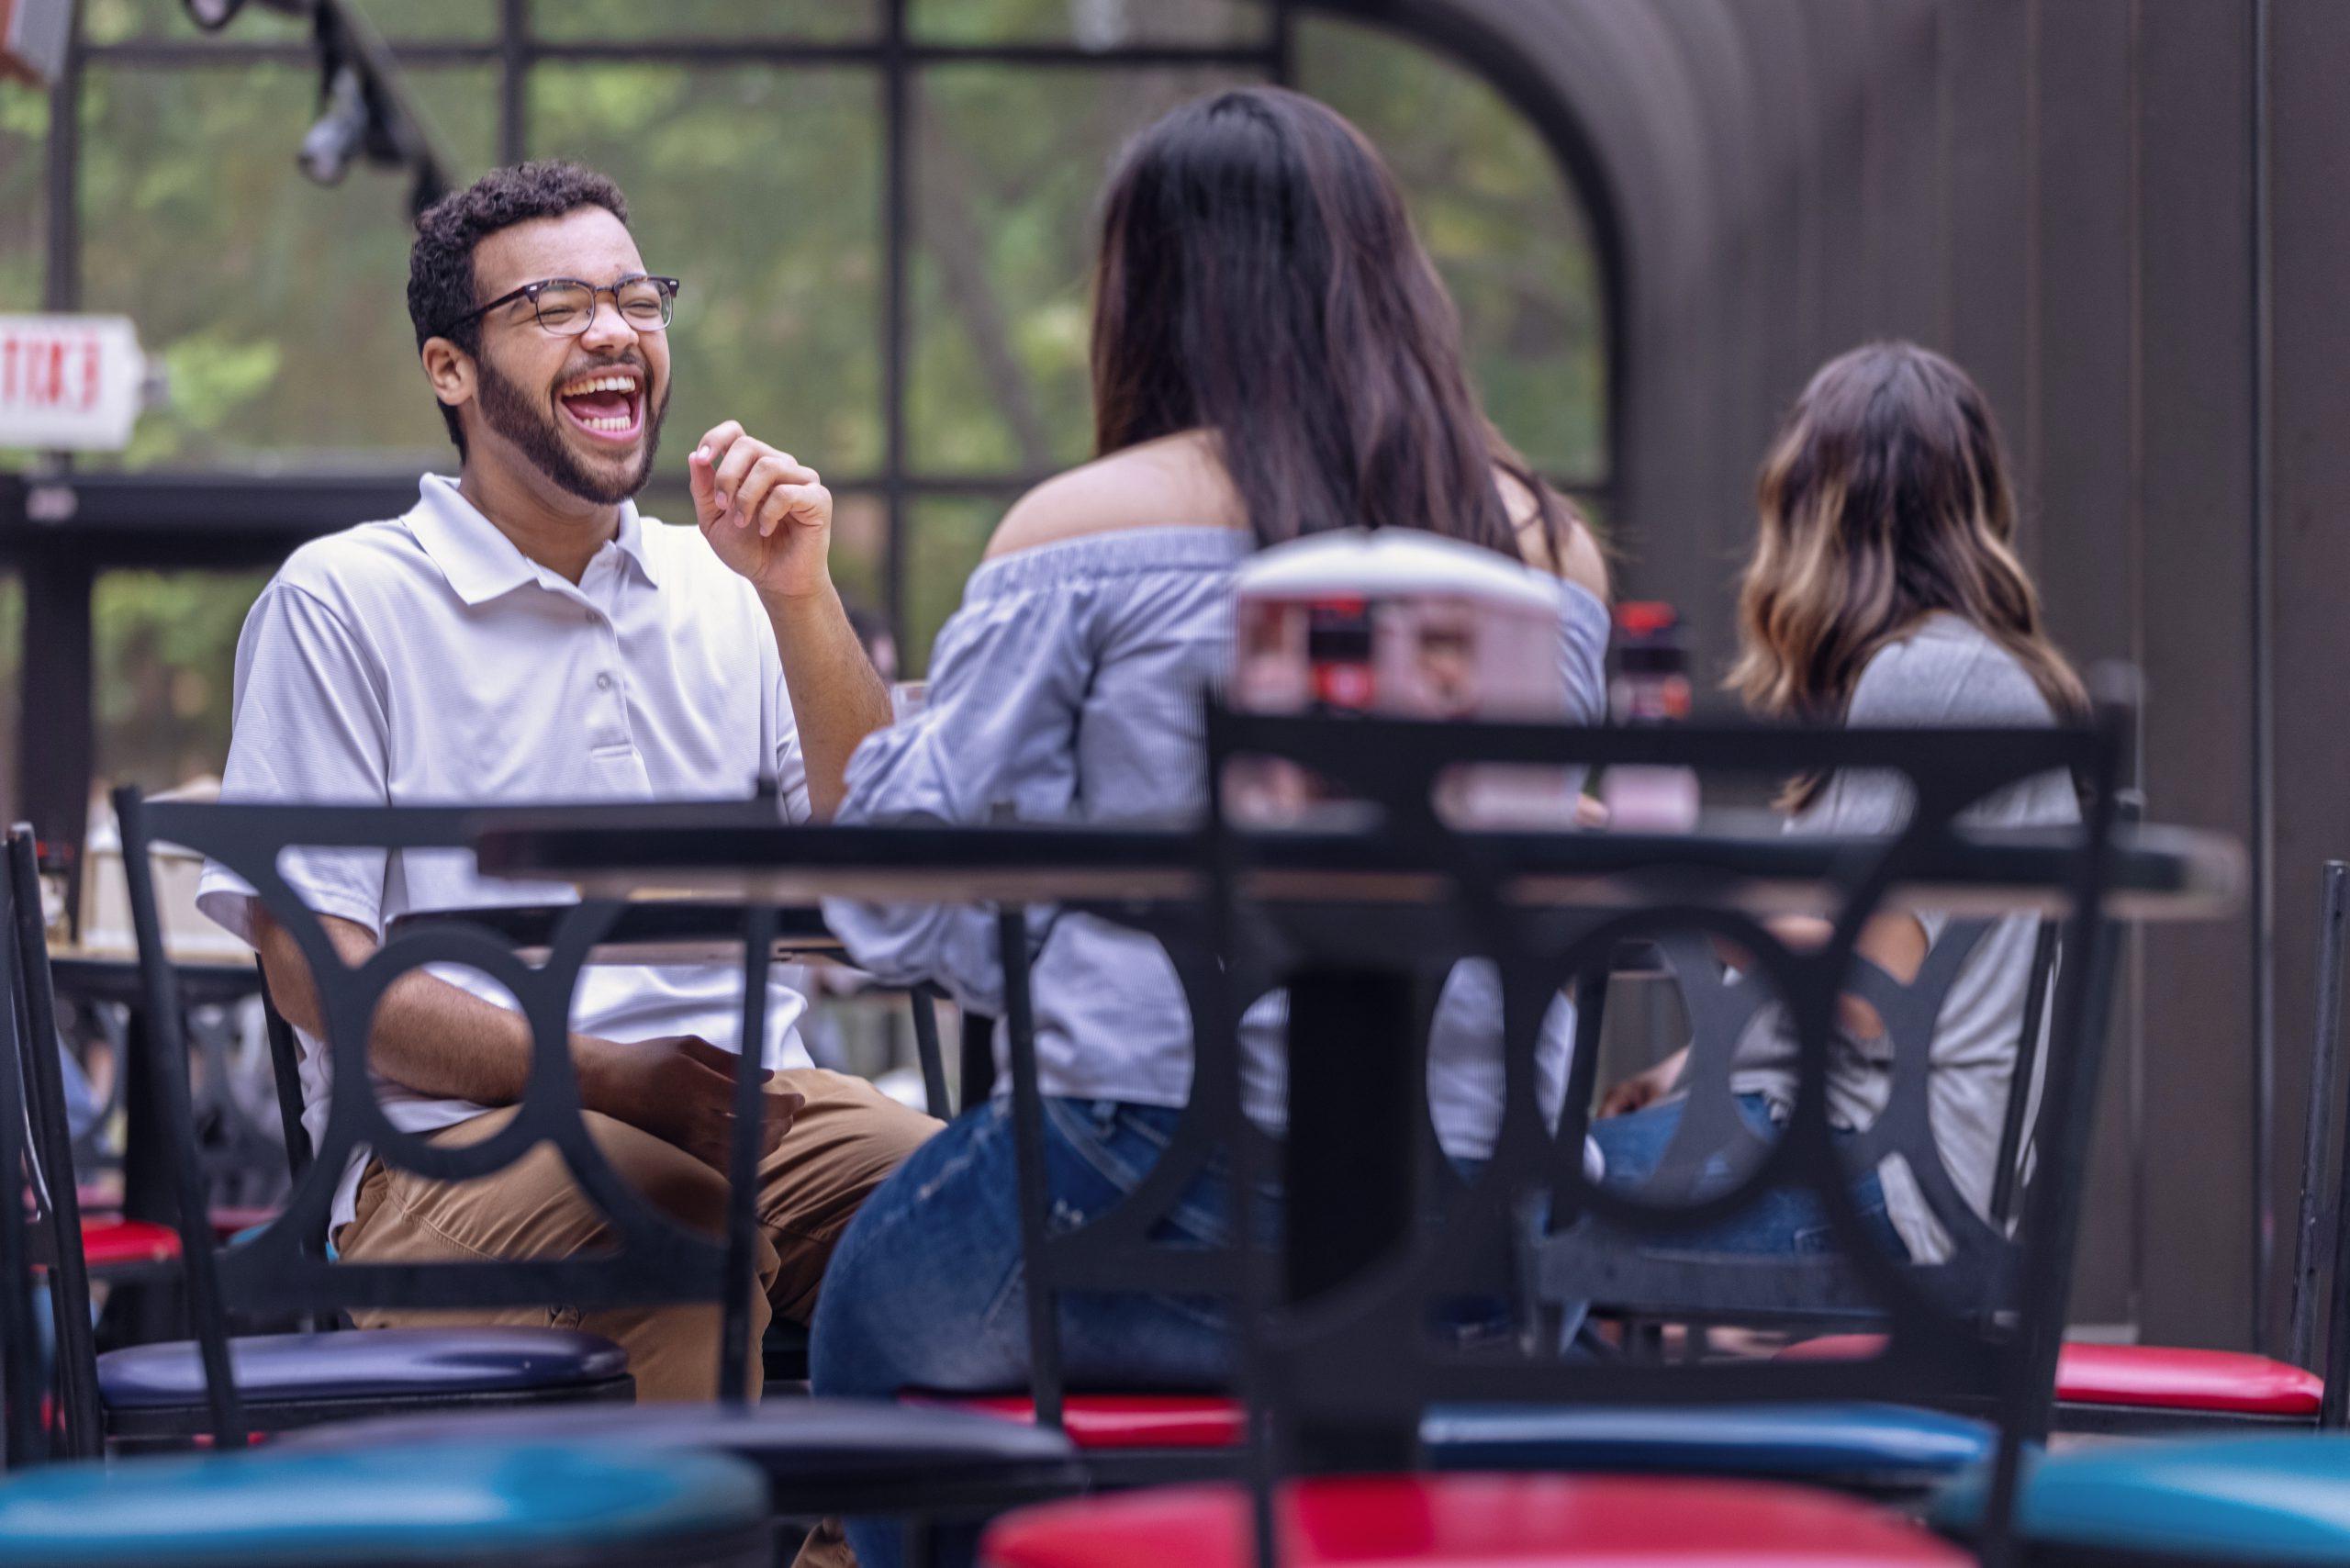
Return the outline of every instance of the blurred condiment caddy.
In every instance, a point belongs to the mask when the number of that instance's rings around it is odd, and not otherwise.
[[[1276,545],[1255,554],[1237,574],[1236,653],[1228,698],[1237,709],[1270,713],[1354,712],[1426,719],[1557,720],[1568,711],[1560,646],[1562,584],[1489,550],[1418,530],[1334,530]],[[1563,824],[1572,820],[1574,796],[1567,774],[1557,768],[1480,767],[1462,769],[1439,786],[1438,810],[1455,823]],[[1326,801],[1327,793],[1293,765],[1261,760],[1237,770],[1228,782],[1233,808],[1253,821],[1294,821]]]

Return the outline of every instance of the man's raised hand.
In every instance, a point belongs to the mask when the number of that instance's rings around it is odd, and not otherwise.
[[[689,481],[699,530],[723,562],[769,598],[789,599],[825,591],[830,586],[828,556],[834,499],[815,469],[745,433],[739,422],[729,420],[710,431],[689,458]]]

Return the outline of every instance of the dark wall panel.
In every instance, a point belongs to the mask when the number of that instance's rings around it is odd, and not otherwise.
[[[1948,258],[1943,222],[1946,197],[1942,155],[1941,59],[1944,8],[1939,0],[1877,0],[1863,10],[1868,52],[1863,170],[1863,246],[1846,279],[1866,303],[1865,335],[1908,337],[1939,348],[1947,345],[1944,308]]]
[[[2034,290],[2032,136],[2038,109],[2031,94],[2035,0],[1979,0],[1946,13],[1941,44],[1942,137],[1948,243],[1946,320],[1940,335],[2000,411],[2020,487],[2028,492],[2038,445],[2031,355]],[[2027,555],[2036,547],[2036,538],[2027,535]]]
[[[2277,1126],[2270,1180],[2285,1226],[2275,1265],[2272,1325],[2281,1321],[2290,1260],[2289,1216],[2301,1177],[2300,1137],[2313,1025],[2314,909],[2319,865],[2328,857],[2350,857],[2350,308],[2345,308],[2345,258],[2350,258],[2350,207],[2340,188],[2350,162],[2350,105],[2342,89],[2342,68],[2350,59],[2350,7],[2333,0],[2273,0],[2269,47],[2273,275],[2273,539],[2277,913]]]
[[[2253,80],[2248,7],[2150,4],[2140,16],[2140,298],[2146,790],[2153,816],[2250,837],[2255,825],[2252,495],[2254,277],[2249,182]],[[2147,934],[2147,1014],[2163,1022],[2147,1038],[2144,1108],[2151,1244],[2144,1258],[2145,1332],[2170,1342],[2243,1342],[2250,1337],[2255,981],[2248,921],[2220,930],[2157,929]]]
[[[2077,661],[2134,659],[2140,633],[2135,354],[2136,341],[2133,27],[2128,6],[2058,4],[2039,6],[2036,52],[2032,282],[2038,307],[2027,372],[2037,389],[2026,431],[2025,527],[2054,636]],[[2124,988],[2108,1060],[2077,1278],[2076,1316],[2099,1323],[2134,1321],[2143,1213],[2137,1112],[2143,1088],[2140,1016],[2135,984]]]
[[[1875,118],[1866,83],[1871,62],[1871,0],[1814,0],[1809,8],[1818,77],[1816,106],[1817,211],[1809,219],[1819,234],[1823,261],[1818,278],[1820,334],[1807,357],[1817,362],[1829,345],[1852,345],[1875,329],[1870,292],[1857,284],[1863,260],[1868,252],[1871,157],[1867,146]]]

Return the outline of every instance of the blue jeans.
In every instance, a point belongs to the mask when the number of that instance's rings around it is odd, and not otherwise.
[[[956,1393],[1002,1392],[1024,1386],[1029,1374],[1029,1342],[1021,1249],[1014,1142],[1009,1106],[1000,1098],[960,1117],[918,1149],[863,1205],[830,1260],[811,1331],[811,1381],[817,1394],[889,1398],[909,1388]],[[1229,1386],[1230,1348],[1225,1306],[1214,1297],[1064,1294],[1059,1313],[1064,1373],[1070,1385],[1091,1389],[1213,1389]],[[1167,1146],[1181,1111],[1113,1102],[1047,1098],[1046,1102],[1046,1170],[1056,1229],[1074,1229],[1108,1211],[1142,1181]],[[1166,1246],[1222,1247],[1228,1238],[1228,1194],[1221,1179],[1204,1175],[1155,1233]],[[889,1568],[902,1557],[893,1520],[849,1520],[848,1536],[863,1568]],[[941,1560],[953,1562],[968,1550],[968,1540],[941,1540]]]
[[[1756,1202],[1713,1226],[1670,1239],[1673,1252],[1710,1252],[1739,1255],[1799,1255],[1841,1251],[1828,1215],[1809,1192],[1779,1188],[1761,1194]],[[1590,1124],[1590,1136],[1606,1156],[1605,1185],[1610,1189],[1635,1190],[1653,1173],[1679,1124],[1685,1101],[1677,1100]],[[1873,1170],[1855,1175],[1852,1188],[1866,1233],[1886,1257],[1901,1260],[1908,1255],[1889,1218],[1879,1175]],[[1739,1107],[1749,1126],[1767,1141],[1776,1137],[1768,1101],[1759,1094],[1740,1095]],[[1721,1185],[1703,1189],[1714,1193],[1729,1185],[1725,1169]],[[1852,1135],[1838,1133],[1840,1142]]]

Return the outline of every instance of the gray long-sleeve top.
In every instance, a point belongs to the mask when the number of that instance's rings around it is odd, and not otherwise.
[[[1988,1212],[2005,1112],[2026,1013],[2038,928],[2036,916],[2017,913],[1996,921],[1963,966],[1942,1002],[1931,1047],[1929,1092],[1935,1139],[1956,1188],[1980,1215]],[[2021,662],[1980,628],[1953,614],[1935,614],[1870,658],[1854,689],[1845,718],[1849,726],[1971,728],[2050,726],[2057,718]],[[1786,824],[1790,834],[1893,834],[1906,823],[1914,801],[1908,782],[1897,774],[1854,770],[1831,777],[1820,796]],[[1892,1091],[1883,1042],[1840,1039],[1830,1063],[1830,1114],[1839,1126],[1865,1126],[1884,1111]],[[2058,826],[2081,821],[2071,778],[2058,772],[2021,781],[1967,810],[1961,821],[1981,827]],[[1775,1010],[1743,1040],[1734,1086],[1785,1104],[1794,1099],[1796,1045]],[[1890,1217],[1913,1258],[1934,1261],[1949,1255],[1949,1240],[1906,1164],[1890,1159],[1882,1172]],[[1930,944],[1940,939],[1950,920],[1930,910],[1919,914]]]
[[[1248,533],[1218,527],[1158,527],[1092,535],[1011,554],[982,565],[933,649],[928,704],[919,717],[868,736],[851,760],[840,822],[978,823],[996,819],[1000,802],[1021,822],[1167,822],[1203,809],[1199,696],[1229,663],[1235,570],[1253,546]],[[1043,911],[1032,917],[1033,985],[1038,1059],[1046,1093],[1168,1106],[1185,1103],[1192,1071],[1192,1024],[1170,962],[1152,938],[1087,914]],[[1002,991],[991,916],[973,907],[833,902],[826,916],[858,963],[892,981],[934,980],[976,1011],[1000,1014]],[[1469,962],[1449,978],[1430,1036],[1430,1104],[1440,1142],[1457,1159],[1489,1154],[1501,1096],[1498,990],[1489,966]],[[1561,583],[1561,652],[1572,722],[1594,722],[1605,711],[1604,655],[1610,622],[1604,604],[1579,586]],[[1250,1113],[1271,1126],[1279,1122],[1284,1003],[1274,995],[1249,1011],[1241,1030]],[[1547,1110],[1556,1112],[1573,1031],[1572,1010],[1562,999],[1545,1025],[1541,1086]]]

